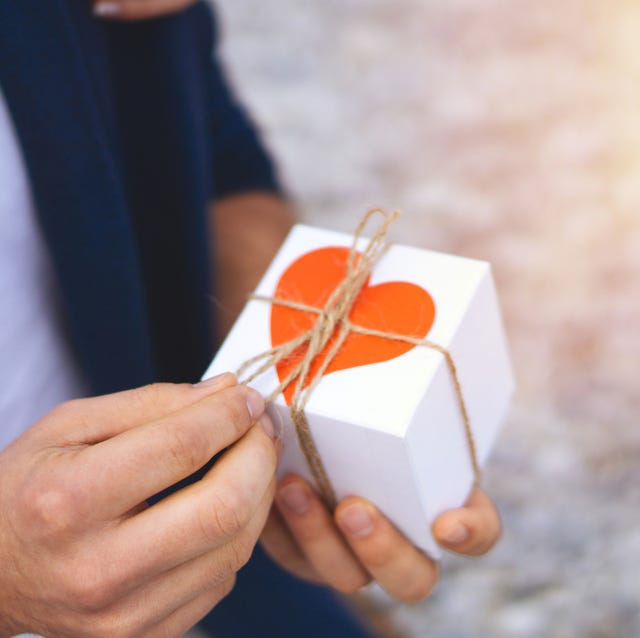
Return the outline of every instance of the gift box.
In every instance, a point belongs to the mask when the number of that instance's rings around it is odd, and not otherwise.
[[[284,449],[278,475],[299,474],[313,483],[330,500],[358,494],[372,501],[412,542],[437,559],[440,551],[430,532],[432,522],[441,512],[464,504],[485,463],[515,386],[489,263],[406,246],[392,245],[387,251],[378,237],[371,272],[362,272],[348,301],[341,317],[334,316],[347,271],[358,268],[371,246],[370,240],[298,224],[293,228],[203,378],[241,369],[245,377],[257,370],[261,372],[248,383],[266,397],[280,388],[268,407],[272,417],[284,423]],[[318,322],[324,322],[325,341],[312,342],[304,337],[318,328]],[[300,365],[307,368],[302,383],[300,373]]]

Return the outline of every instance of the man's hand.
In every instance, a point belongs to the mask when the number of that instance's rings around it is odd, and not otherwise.
[[[239,385],[229,373],[199,386],[162,384],[102,397],[72,401],[55,408],[0,454],[0,637],[30,631],[54,637],[77,635],[116,638],[126,636],[181,636],[233,588],[236,571],[248,560],[272,505],[278,445],[271,423],[264,413],[264,402],[256,392]],[[149,497],[191,474],[226,447],[232,446],[202,479],[149,508],[145,502]]]
[[[279,486],[276,498],[277,507],[272,510],[261,539],[264,548],[279,564],[299,576],[315,582],[327,584],[344,593],[353,593],[375,579],[392,596],[403,602],[415,602],[429,595],[438,581],[438,565],[414,546],[369,502],[357,497],[350,497],[341,502],[332,516],[309,485],[302,478],[291,476],[285,478]],[[445,548],[458,553],[475,556],[485,553],[497,542],[500,534],[500,521],[495,507],[486,495],[478,489],[473,492],[466,507],[445,513],[436,520],[433,526],[434,536]]]
[[[197,0],[96,0],[92,3],[95,15],[102,18],[133,21],[152,18],[180,11],[195,3]]]

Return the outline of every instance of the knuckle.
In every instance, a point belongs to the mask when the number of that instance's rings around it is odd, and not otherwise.
[[[230,561],[226,560],[224,553],[221,554],[217,553],[216,557],[208,562],[206,566],[203,570],[203,574],[202,585],[200,591],[203,592],[207,590],[217,588],[235,573],[229,564]]]
[[[220,573],[218,576],[218,581],[225,579],[230,575],[237,573],[244,564],[242,549],[234,542],[227,544],[225,548],[224,557],[221,562]]]
[[[58,590],[58,597],[71,608],[86,614],[91,614],[99,617],[115,603],[121,599],[126,582],[122,579],[122,571],[108,559],[104,560],[105,552],[98,549],[94,543],[85,543],[82,549],[76,551],[64,560],[58,562],[55,573],[56,581],[59,585]]]
[[[181,472],[185,466],[191,468],[201,467],[208,459],[206,452],[209,447],[206,443],[204,429],[177,427],[169,430],[166,448],[166,458],[171,470]]]
[[[203,567],[201,582],[201,593],[208,591],[212,591],[221,587],[230,579],[234,579],[236,574],[249,560],[251,553],[250,548],[248,549],[242,543],[230,542],[218,551]]]
[[[230,594],[235,586],[237,578],[235,573],[229,577],[222,582],[219,587],[217,592],[220,596],[220,598],[223,598]]]
[[[129,394],[128,401],[132,396],[139,406],[144,409],[151,405],[156,405],[160,398],[164,397],[169,392],[179,387],[175,385],[167,383],[152,383],[138,388]]]
[[[201,525],[204,535],[214,544],[218,544],[221,538],[234,537],[247,523],[250,517],[247,499],[236,489],[221,490],[217,495],[212,508],[208,509],[207,516],[201,516]]]
[[[49,415],[55,419],[65,422],[82,412],[82,406],[86,400],[84,399],[72,399],[58,404],[50,410]]]
[[[61,587],[61,591],[65,599],[71,602],[75,608],[84,613],[96,613],[106,608],[113,600],[112,590],[96,572],[96,570],[85,569],[79,570],[77,569],[72,572]]]
[[[65,533],[76,527],[82,518],[80,514],[83,500],[82,491],[55,477],[48,476],[46,480],[35,480],[23,489],[22,501],[31,530],[41,537],[57,536]]]
[[[232,571],[236,572],[246,565],[251,557],[254,545],[246,535],[241,535],[231,543],[232,557],[233,555],[232,564]]]
[[[158,383],[151,383],[137,388],[135,393],[138,401],[142,402],[155,401],[158,395],[162,393],[168,386],[170,384]]]

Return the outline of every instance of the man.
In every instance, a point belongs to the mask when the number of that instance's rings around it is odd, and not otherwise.
[[[323,590],[292,581],[258,553],[231,596],[223,603],[260,535],[268,554],[293,573],[342,591],[355,591],[374,578],[401,601],[425,597],[437,580],[437,567],[403,538],[372,504],[351,497],[330,514],[303,480],[292,476],[276,489],[275,472],[280,443],[260,397],[229,375],[192,387],[212,355],[209,234],[220,285],[216,294],[222,307],[235,307],[230,295],[249,290],[292,220],[269,159],[245,113],[238,106],[211,51],[216,36],[207,7],[201,3],[175,15],[124,24],[97,20],[86,0],[25,0],[0,3],[0,137],[2,318],[3,446],[15,438],[0,454],[0,637],[30,631],[52,636],[179,636],[215,606],[210,623],[219,636],[357,636],[366,634]],[[499,526],[494,508],[482,493],[475,492],[468,507],[439,518],[435,533],[448,547],[470,554],[482,553],[496,541]],[[113,7],[141,6],[146,0],[130,0],[97,13],[136,18]],[[154,495],[179,482],[182,488],[150,508],[146,503]],[[211,470],[206,462],[229,447]],[[217,201],[209,220],[207,214],[210,199]],[[197,483],[187,478],[202,466]],[[167,0],[160,0],[161,12],[172,8]],[[71,397],[100,395],[67,403]],[[130,390],[159,380],[166,383]]]

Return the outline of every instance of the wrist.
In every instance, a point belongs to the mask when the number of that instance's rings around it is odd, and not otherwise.
[[[248,294],[252,291],[295,221],[294,211],[285,200],[268,193],[246,193],[216,201],[213,208],[211,241],[214,257],[213,269],[217,276],[216,295],[219,301],[220,314],[219,319],[223,337],[244,305]]]

